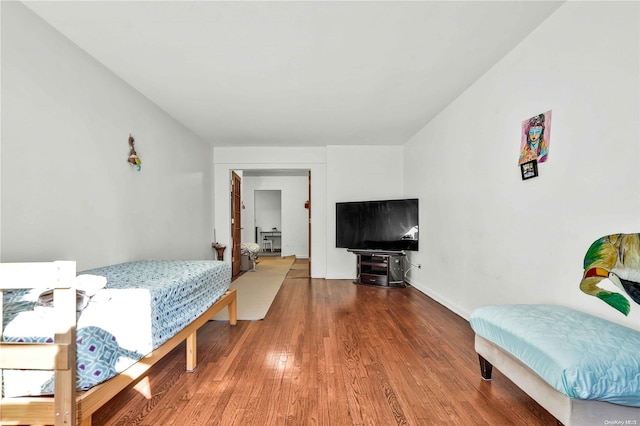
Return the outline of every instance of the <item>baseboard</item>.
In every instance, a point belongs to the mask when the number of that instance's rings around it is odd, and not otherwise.
[[[404,279],[407,283],[429,297],[442,305],[464,319],[469,320],[471,312],[467,311],[467,310],[434,292],[419,284],[408,279]]]

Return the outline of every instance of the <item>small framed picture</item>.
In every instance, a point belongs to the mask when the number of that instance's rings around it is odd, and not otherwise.
[[[522,180],[533,178],[538,176],[538,168],[537,161],[538,160],[534,159],[523,163],[520,166],[521,170]]]

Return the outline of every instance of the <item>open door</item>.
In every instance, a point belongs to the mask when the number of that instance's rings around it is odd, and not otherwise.
[[[232,171],[231,192],[231,225],[232,247],[231,253],[232,255],[232,275],[235,276],[240,273],[241,265],[241,179],[239,175]]]
[[[311,220],[311,169],[308,172],[308,199],[306,205],[308,212],[308,252],[309,260],[308,265],[309,269],[308,272],[310,278],[311,276]]]

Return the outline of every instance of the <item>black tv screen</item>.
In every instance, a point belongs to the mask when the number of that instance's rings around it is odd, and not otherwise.
[[[365,250],[418,251],[418,199],[400,199],[396,200],[350,202],[336,202],[336,247],[340,248],[357,249]]]

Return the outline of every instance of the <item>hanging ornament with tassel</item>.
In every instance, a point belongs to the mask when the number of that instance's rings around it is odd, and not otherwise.
[[[139,172],[141,169],[141,161],[139,157],[138,157],[134,147],[134,142],[135,144],[134,138],[133,138],[130,133],[128,141],[130,146],[130,154],[127,161],[132,165],[136,166],[136,168]]]

